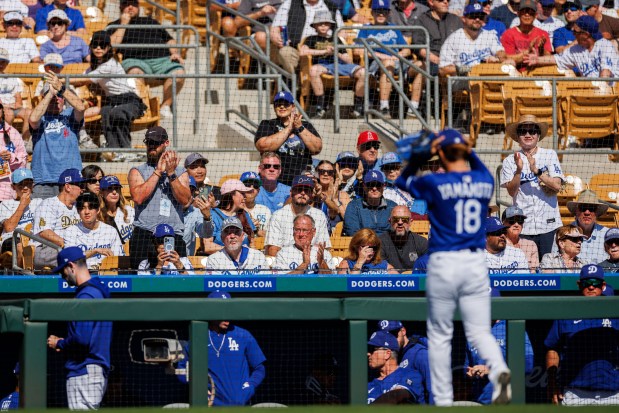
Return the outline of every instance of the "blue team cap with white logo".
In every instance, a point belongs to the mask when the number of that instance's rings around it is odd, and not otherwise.
[[[381,167],[385,165],[392,164],[401,164],[402,160],[399,155],[395,152],[387,152],[380,160],[380,165]]]
[[[490,233],[501,230],[508,227],[503,225],[501,221],[498,218],[494,217],[487,217],[486,220],[486,233]]]
[[[31,170],[26,168],[19,168],[12,172],[11,179],[13,184],[17,184],[27,179],[33,180],[33,175]]]
[[[284,101],[288,103],[294,103],[294,99],[291,93],[287,91],[279,91],[274,97],[273,101],[274,103],[278,101]]]
[[[372,0],[371,7],[372,10],[389,10],[390,8],[390,0]]]
[[[594,40],[598,40],[602,38],[602,35],[599,30],[599,24],[595,18],[591,16],[587,15],[580,16],[575,22],[575,25],[579,27],[581,30],[586,32],[590,34]]]
[[[399,330],[403,327],[403,325],[401,321],[393,320],[381,320],[376,324],[378,324],[378,328],[383,331],[387,331],[390,332],[394,331]]]
[[[589,279],[595,279],[604,280],[604,271],[602,267],[596,264],[589,264],[582,267],[580,271],[580,280]]]
[[[466,6],[463,12],[464,17],[465,16],[469,15],[474,14],[484,13],[483,8],[481,4],[477,2],[476,2]]]
[[[69,184],[73,184],[82,183],[84,180],[79,170],[74,168],[70,168],[63,171],[60,175],[58,182],[59,185]]]
[[[248,181],[256,181],[260,183],[261,181],[260,176],[255,172],[251,171],[247,171],[242,174],[240,178],[240,181],[244,183]]]
[[[441,148],[444,148],[448,146],[457,144],[466,145],[466,141],[463,136],[460,132],[454,129],[446,128],[439,132],[437,138],[444,138],[440,145]]]
[[[52,273],[58,273],[66,266],[71,262],[74,262],[86,258],[82,249],[79,247],[73,246],[75,247],[68,247],[63,249],[58,253],[57,260],[57,267],[52,270]]]
[[[384,330],[380,330],[375,332],[371,335],[369,340],[367,344],[374,347],[381,348],[385,348],[389,349],[393,351],[399,351],[399,345],[396,338],[392,334]]]
[[[378,182],[383,184],[385,183],[385,179],[383,174],[381,171],[371,170],[364,175],[363,182],[366,184],[372,182]]]
[[[99,185],[101,190],[105,190],[111,187],[119,186],[122,187],[122,185],[117,177],[112,175],[106,175],[99,181]]]
[[[231,295],[225,291],[215,290],[208,295],[207,298],[218,299],[231,299]]]
[[[153,231],[153,235],[155,238],[159,238],[167,236],[174,236],[174,230],[170,225],[163,223],[165,224],[160,224],[156,226],[154,233]]]
[[[341,152],[337,154],[336,161],[338,163],[345,160],[351,161],[358,162],[358,158],[357,157],[353,152],[345,151],[346,152]]]
[[[315,185],[314,180],[310,177],[302,175],[295,177],[292,182],[292,187],[303,186],[305,186],[313,188]]]

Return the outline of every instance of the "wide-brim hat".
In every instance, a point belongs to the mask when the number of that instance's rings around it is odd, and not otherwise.
[[[574,201],[570,201],[567,203],[567,207],[570,212],[575,215],[579,204],[592,204],[597,205],[595,213],[598,217],[604,214],[608,210],[608,206],[600,202],[598,196],[594,191],[590,190],[584,190],[578,194],[578,198]]]
[[[518,126],[522,124],[536,124],[540,129],[540,135],[539,139],[540,141],[546,136],[549,127],[548,123],[544,122],[539,122],[535,115],[530,115],[521,115],[517,122],[511,123],[506,127],[506,132],[514,141],[518,141],[517,130]]]

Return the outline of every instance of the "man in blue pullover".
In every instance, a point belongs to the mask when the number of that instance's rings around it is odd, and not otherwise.
[[[110,349],[112,333],[112,322],[106,321],[73,321],[68,323],[68,330],[66,339],[51,334],[47,340],[48,347],[57,351],[63,351],[67,353],[67,359],[65,366],[67,373],[67,391],[68,405],[71,410],[79,410],[98,409],[106,390],[108,373],[110,368]],[[69,247],[61,250],[57,257],[58,266],[54,269],[53,273],[60,272],[63,279],[71,286],[76,286],[76,299],[103,299],[111,297],[108,288],[98,277],[91,278],[86,262],[86,258],[81,248],[77,247]]]

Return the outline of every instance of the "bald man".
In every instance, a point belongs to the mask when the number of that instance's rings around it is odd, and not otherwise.
[[[426,253],[428,244],[427,239],[409,230],[412,219],[411,213],[406,206],[397,206],[392,209],[389,220],[390,224],[390,229],[379,236],[384,254],[384,258],[396,269],[401,271],[406,270],[412,270],[416,259]]]

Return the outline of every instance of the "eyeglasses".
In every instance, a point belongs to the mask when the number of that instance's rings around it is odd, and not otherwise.
[[[580,212],[584,212],[588,211],[592,213],[595,213],[597,210],[598,205],[594,204],[580,204],[578,205],[578,209]]]
[[[109,44],[103,43],[94,43],[90,45],[92,46],[91,47],[94,51],[94,49],[99,48],[104,49],[109,46]]]
[[[271,169],[280,170],[281,168],[281,164],[263,164],[262,167],[264,169]]]
[[[236,236],[240,236],[241,235],[243,231],[241,229],[234,227],[229,227],[224,230],[223,231],[224,236],[227,236],[233,234]]]
[[[306,234],[311,232],[312,230],[313,229],[299,228],[293,228],[293,231],[296,233]]]
[[[320,169],[316,169],[316,172],[320,175],[336,176],[335,175],[335,171],[333,170]]]
[[[401,221],[405,224],[408,224],[410,221],[410,217],[398,216],[393,216],[392,218],[391,216],[392,222],[393,223],[397,223]]]
[[[277,101],[275,102],[274,103],[274,107],[277,108],[282,107],[287,108],[293,105],[292,104],[286,101]]]
[[[540,128],[536,126],[519,126],[517,129],[517,135],[518,135],[522,136],[527,134],[531,135],[540,134]]]
[[[367,142],[369,143],[365,143],[360,146],[360,149],[362,152],[371,149],[371,148],[377,150],[380,148],[380,142]]]
[[[484,13],[472,13],[474,14],[469,14],[465,16],[467,19],[474,20],[479,20],[484,21],[486,17],[486,14]]]
[[[12,21],[5,22],[5,25],[9,27],[12,26],[16,26],[21,27],[23,26],[23,22],[18,20],[10,20]]]
[[[575,237],[569,236],[565,236],[560,239],[564,240],[568,240],[574,243],[582,243],[583,241],[582,237]]]
[[[504,228],[496,231],[490,232],[487,233],[487,236],[494,236],[498,237],[506,234],[507,232],[508,231]]]
[[[371,183],[366,183],[365,186],[369,189],[381,189],[383,188],[383,184],[379,182],[369,182]]]
[[[515,224],[516,223],[517,223],[522,226],[524,223],[525,219],[522,217],[513,217],[508,219],[507,218],[507,222],[510,226]]]
[[[573,12],[580,11],[581,9],[574,5],[572,5],[564,7],[564,12],[569,12],[567,11]]]
[[[246,188],[260,189],[259,188],[261,187],[260,183],[256,182],[245,182],[244,184]]]
[[[62,26],[66,25],[66,22],[62,20],[51,20],[48,24],[49,27],[58,26]]]
[[[581,289],[582,288],[588,288],[592,286],[595,288],[602,288],[603,284],[603,281],[598,279],[592,278],[590,279],[580,280]]]
[[[381,166],[381,169],[388,172],[393,171],[400,170],[402,166],[401,164],[393,163],[392,164],[388,164]]]

